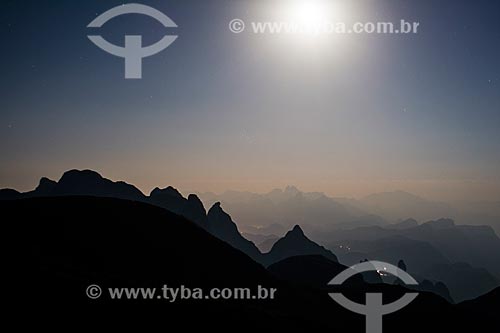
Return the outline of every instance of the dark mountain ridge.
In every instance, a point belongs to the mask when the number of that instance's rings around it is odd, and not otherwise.
[[[337,257],[329,250],[317,244],[306,237],[300,226],[296,225],[293,229],[286,233],[284,237],[276,241],[272,247],[271,251],[264,256],[264,262],[268,265],[277,262],[286,258],[301,255],[320,255],[334,262],[338,262]]]
[[[22,193],[12,190],[1,190],[0,195],[0,200],[5,200],[40,197],[79,196],[109,197],[147,203],[157,206],[184,217],[247,255],[254,260],[262,264],[267,265],[291,255],[322,254],[336,261],[335,255],[305,237],[300,227],[296,226],[293,231],[282,238],[280,245],[263,255],[255,244],[243,237],[229,214],[224,211],[219,202],[214,203],[207,213],[202,202],[195,194],[190,194],[187,199],[176,189],[171,186],[161,189],[157,187],[147,196],[134,186],[121,181],[115,182],[103,177],[95,171],[87,170],[71,170],[64,173],[60,180],[56,182],[43,177],[37,188],[31,192]],[[296,189],[288,187],[287,191],[289,195],[296,194]]]
[[[85,305],[95,307],[105,304],[108,311],[118,308],[135,308],[135,316],[140,316],[154,308],[162,308],[168,315],[169,323],[186,321],[189,327],[228,329],[241,326],[242,319],[246,327],[258,329],[319,330],[329,329],[353,332],[365,332],[364,318],[344,309],[329,298],[324,290],[295,286],[281,280],[245,255],[186,219],[162,208],[141,202],[110,198],[72,196],[63,197],[32,198],[12,201],[0,201],[0,210],[4,219],[4,234],[8,235],[3,244],[11,250],[9,257],[16,264],[8,272],[15,272],[17,279],[12,286],[21,293],[20,298],[36,305],[36,314],[50,315],[62,308],[74,310]],[[422,332],[431,322],[433,330],[453,329],[458,331],[472,329],[480,322],[490,328],[499,327],[494,317],[482,311],[482,299],[475,307],[474,315],[462,315],[461,308],[452,305],[430,293],[422,292],[414,302],[401,311],[384,317],[384,332],[400,332],[402,324],[410,332]],[[84,290],[91,284],[98,284],[105,290],[109,287],[158,287],[162,285],[199,287],[203,289],[241,287],[255,288],[259,285],[278,289],[275,300],[198,300],[170,303],[163,300],[112,300],[104,294],[100,299],[88,299]],[[365,291],[375,287],[389,299],[396,299],[408,290],[403,287],[386,285],[368,286],[363,285],[354,289],[347,286],[337,290],[362,303]],[[26,307],[23,313],[31,318],[30,310]],[[415,317],[427,319],[414,321]],[[491,304],[489,295],[487,305]]]

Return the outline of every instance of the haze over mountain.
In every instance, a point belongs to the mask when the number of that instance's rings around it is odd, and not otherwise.
[[[308,239],[298,225],[281,239],[277,241],[278,245],[274,244],[269,253],[262,254],[254,243],[244,238],[231,218],[222,208],[220,203],[214,203],[207,213],[200,199],[194,194],[190,194],[186,200],[177,189],[170,186],[163,189],[155,188],[148,197],[132,185],[122,182],[114,182],[103,177],[95,171],[87,170],[71,170],[64,173],[58,182],[42,178],[38,187],[33,191],[22,193],[11,190],[1,190],[0,195],[0,200],[10,200],[24,198],[70,196],[86,196],[107,197],[130,200],[152,204],[184,217],[244,253],[257,262],[267,265],[291,255],[322,254],[335,260],[335,255]]]
[[[394,264],[401,258],[411,266],[411,273],[431,279],[444,282],[448,286],[454,300],[459,301],[476,297],[490,290],[499,284],[500,278],[500,239],[489,226],[466,226],[457,225],[450,219],[434,220],[415,226],[413,221],[406,221],[402,223],[385,227],[375,226],[341,230],[341,229],[325,234],[313,234],[313,238],[324,244],[329,244],[328,248],[336,252],[341,262],[349,265],[357,262],[363,258],[382,260]]]
[[[148,333],[150,321],[159,322],[154,329],[192,332],[313,333],[443,333],[500,332],[500,0],[376,0],[176,0],[106,1],[6,0],[0,2],[0,157],[0,189],[0,209],[2,228],[4,290],[7,327],[70,332],[88,325],[91,331],[108,328],[118,331],[140,321],[139,331]],[[165,285],[223,292],[217,300],[208,298],[172,301],[163,299],[111,299],[109,287],[160,288]],[[373,315],[379,302],[386,306],[408,292],[419,293],[414,302],[382,318],[383,330]],[[324,286],[332,276],[361,261],[370,269],[340,286]],[[412,288],[368,261],[390,261],[419,282]],[[277,289],[277,299],[236,297],[249,288],[255,293],[260,286]],[[339,292],[358,304],[356,314],[330,299],[330,292]],[[94,299],[86,290],[91,284],[102,286],[102,298]]]
[[[0,199],[12,199],[53,196],[85,196],[108,197],[116,198],[148,203],[161,207],[182,216],[195,223],[202,228],[207,230],[217,237],[225,241],[234,247],[241,250],[258,262],[261,254],[254,244],[241,236],[236,226],[229,216],[222,209],[217,203],[207,213],[202,203],[196,195],[192,194],[185,199],[177,189],[170,186],[163,189],[155,188],[148,197],[132,185],[122,182],[114,182],[101,176],[96,172],[89,170],[72,170],[64,173],[58,182],[52,181],[42,178],[38,187],[33,191],[22,193],[5,189],[0,192]],[[43,186],[49,184],[51,186]]]
[[[229,213],[237,219],[245,232],[256,233],[256,228],[264,229],[272,225],[280,225],[288,229],[298,224],[303,226],[309,225],[321,228],[329,228],[333,225],[345,223],[356,224],[357,220],[361,221],[368,213],[358,208],[348,204],[342,204],[322,193],[317,192],[305,193],[293,186],[289,186],[284,189],[276,189],[264,194],[246,192],[228,191],[220,195],[212,193],[199,193],[200,199],[206,203],[217,201],[221,202]],[[374,225],[381,222],[375,217],[371,221]]]
[[[371,212],[380,215],[390,221],[394,221],[403,218],[414,218],[418,220],[427,220],[445,217],[450,217],[455,216],[455,211],[447,204],[428,200],[404,191],[396,191],[394,192],[389,192],[373,194],[364,197],[358,200],[360,208]]]
[[[400,191],[377,193],[366,196],[359,199],[336,197],[331,197],[319,192],[303,192],[293,186],[289,186],[284,189],[276,189],[264,194],[236,191],[227,191],[219,195],[210,192],[206,193],[199,193],[201,200],[206,203],[221,202],[228,212],[238,221],[243,231],[250,233],[268,235],[273,233],[264,229],[271,225],[281,225],[289,228],[298,223],[305,228],[316,229],[320,231],[327,231],[333,228],[378,225],[385,225],[404,220],[413,219],[424,221],[445,218],[452,218],[459,224],[482,225],[489,225],[500,234],[500,202],[484,202],[480,203],[466,202],[445,203],[428,200],[407,192]]]
[[[309,255],[320,255],[334,262],[340,261],[344,264],[350,265],[366,259],[382,260],[396,264],[402,258],[408,263],[413,273],[426,279],[449,284],[453,298],[458,301],[476,297],[498,285],[500,248],[500,240],[490,227],[457,225],[450,219],[441,219],[420,224],[414,219],[403,220],[394,224],[370,225],[369,221],[378,221],[373,215],[361,216],[350,224],[339,223],[325,232],[325,216],[340,212],[356,213],[356,209],[345,209],[335,202],[330,210],[328,206],[333,200],[320,193],[302,193],[293,187],[270,192],[265,201],[271,203],[281,210],[281,219],[286,215],[284,209],[289,207],[302,220],[306,215],[310,218],[304,226],[311,238],[306,237],[302,228],[297,224],[282,237],[259,234],[274,231],[281,234],[285,229],[283,225],[275,223],[262,227],[247,226],[254,234],[247,234],[249,238],[268,241],[261,251],[254,243],[243,236],[233,218],[222,208],[222,204],[216,201],[206,213],[203,203],[194,193],[185,198],[178,190],[170,186],[162,189],[156,187],[148,197],[132,185],[122,182],[114,182],[90,170],[72,170],[65,173],[58,182],[43,177],[35,190],[24,193],[6,189],[0,191],[0,200],[9,200],[40,197],[85,196],[116,198],[151,204],[165,209],[183,217],[235,248],[243,252],[255,261],[266,266],[290,257]],[[240,202],[250,199],[260,207],[261,198],[250,193],[238,194]],[[473,287],[466,287],[460,283],[460,276],[467,276]],[[444,274],[443,267],[448,267],[461,274]],[[314,217],[322,220],[323,228],[317,226]],[[353,228],[359,224],[367,226]],[[431,284],[428,291],[435,287]]]
[[[0,200],[0,209],[4,217],[17,222],[5,224],[10,238],[3,244],[16,249],[13,255],[17,262],[15,286],[20,285],[19,292],[33,304],[41,304],[37,309],[38,314],[63,313],[61,308],[72,309],[76,307],[106,305],[112,308],[123,302],[136,307],[135,316],[161,308],[168,314],[170,323],[191,319],[187,327],[228,329],[240,325],[242,318],[253,319],[244,325],[253,329],[324,330],[340,329],[355,332],[365,332],[364,321],[354,314],[345,310],[330,299],[323,288],[318,288],[318,280],[302,280],[299,275],[291,286],[289,273],[302,267],[314,276],[324,279],[326,274],[340,271],[344,267],[321,256],[301,256],[307,260],[297,266],[295,256],[274,265],[268,271],[245,255],[185,218],[150,204],[114,198],[72,196],[60,197],[29,198],[17,200]],[[140,298],[131,302],[110,299],[105,293],[98,299],[89,299],[84,292],[90,284],[97,284],[104,288],[122,286],[158,287],[164,284],[171,286],[185,285],[203,289],[205,293],[212,288],[238,288],[247,287],[253,290],[258,285],[277,289],[276,297],[272,300],[185,300],[180,303],[172,303],[156,299]],[[386,322],[385,332],[398,332],[400,327],[416,316],[425,316],[426,321],[432,321],[434,328],[472,329],[478,321],[495,328],[494,315],[482,308],[497,303],[496,291],[475,300],[473,315],[463,315],[462,308],[469,308],[471,304],[452,305],[433,293],[423,292],[404,311],[393,314]],[[390,300],[398,298],[409,289],[400,286],[363,284],[359,279],[355,286],[348,283],[337,290],[358,302],[362,301],[365,292],[381,292]],[[421,321],[417,321],[408,328],[408,332],[421,332],[427,325]],[[299,281],[310,282],[307,288],[297,285]],[[30,288],[20,288],[29,282]]]
[[[453,297],[458,302],[475,298],[486,293],[500,285],[500,280],[485,269],[474,267],[467,263],[456,263],[452,264],[445,264],[435,265],[422,273],[427,279],[438,281],[443,281]]]

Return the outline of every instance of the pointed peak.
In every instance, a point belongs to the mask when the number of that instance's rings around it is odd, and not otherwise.
[[[207,216],[209,219],[213,218],[227,220],[232,222],[233,223],[231,216],[222,209],[221,204],[220,202],[215,202],[209,210],[207,214]]]
[[[203,203],[200,199],[196,194],[189,194],[187,200],[189,206],[191,207],[195,207],[203,211],[203,215],[207,215],[206,214],[205,208]]]
[[[305,237],[305,235],[302,229],[299,225],[295,225],[292,230],[289,231],[285,237],[292,235],[301,236]]]
[[[221,207],[221,203],[219,202],[215,202],[209,210],[207,214],[207,215],[211,215],[213,216],[215,215],[224,216],[227,218],[231,220],[231,218],[229,214],[225,212],[223,208]]]
[[[201,202],[200,198],[195,194],[189,194],[188,197],[188,201],[190,201]]]
[[[219,202],[215,202],[210,209],[210,211],[215,210],[222,210],[221,205],[221,203]]]

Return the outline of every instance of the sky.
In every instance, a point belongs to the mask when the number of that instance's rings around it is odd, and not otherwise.
[[[437,200],[500,200],[500,3],[496,1],[364,0],[316,2],[325,17],[347,22],[419,21],[418,34],[326,34],[319,36],[288,34],[254,34],[250,22],[284,19],[304,0],[238,1],[139,1],[168,15],[179,27],[166,28],[153,18],[142,15],[125,15],[112,19],[99,29],[86,27],[96,16],[124,1],[43,1],[3,0],[0,5],[0,38],[3,43],[0,58],[0,186],[26,191],[34,188],[43,175],[56,180],[68,169],[94,169],[109,179],[129,181],[148,194],[153,187],[171,185],[187,191],[220,192],[229,189],[263,192],[293,184],[306,191],[321,191],[334,196],[358,197],[376,192],[403,190]],[[166,50],[143,60],[141,80],[124,79],[124,60],[104,52],[86,38],[90,34],[99,34],[114,44],[123,45],[125,35],[142,35],[144,45],[153,44],[168,33],[179,36]],[[236,34],[229,30],[229,22],[236,18],[246,21],[246,31]]]

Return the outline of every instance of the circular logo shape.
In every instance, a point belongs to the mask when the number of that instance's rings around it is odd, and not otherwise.
[[[234,33],[239,33],[243,32],[245,28],[245,24],[243,20],[239,19],[234,19],[229,22],[229,30]]]
[[[102,292],[101,288],[97,285],[93,284],[93,285],[88,286],[86,290],[86,295],[91,299],[96,299],[100,297],[102,293]]]
[[[125,35],[125,45],[124,47],[113,44],[109,42],[100,35],[89,35],[88,38],[97,46],[106,52],[115,56],[120,57],[125,59],[125,79],[142,79],[142,59],[157,54],[166,48],[176,40],[177,35],[166,35],[154,44],[144,47],[142,44],[142,36],[130,35]],[[123,4],[115,7],[103,13],[88,24],[88,28],[100,28],[107,22],[115,17],[127,14],[141,14],[149,16],[157,20],[166,28],[176,28],[177,26],[173,20],[163,13],[154,8],[140,4]]]
[[[355,303],[340,293],[329,293],[330,297],[343,307],[355,313],[366,315],[366,333],[382,333],[382,316],[399,310],[411,303],[418,295],[418,293],[407,293],[399,299],[391,303],[387,304],[382,303],[382,293],[366,293],[366,304]],[[341,272],[328,283],[330,285],[340,285],[353,275],[369,271],[374,271],[392,274],[401,279],[406,285],[418,285],[417,281],[405,271],[393,265],[378,261],[367,261],[352,266]]]

